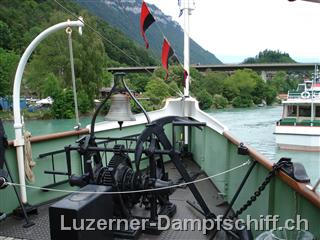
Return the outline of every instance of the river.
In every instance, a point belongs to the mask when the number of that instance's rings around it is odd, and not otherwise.
[[[230,132],[243,142],[253,147],[273,161],[277,161],[282,157],[288,157],[292,159],[292,161],[302,163],[305,167],[312,183],[315,183],[320,177],[320,152],[314,152],[288,151],[278,149],[278,148],[275,142],[275,137],[273,133],[275,128],[275,123],[282,117],[282,106],[275,106],[271,107],[252,108],[242,109],[230,109],[218,110],[207,112],[212,116],[229,128]]]
[[[312,152],[283,151],[278,149],[275,142],[274,130],[276,121],[281,118],[282,110],[282,106],[276,106],[272,107],[251,108],[241,109],[232,109],[216,110],[207,112],[228,127],[231,132],[240,140],[258,150],[271,160],[276,161],[282,157],[290,157],[293,161],[300,162],[304,165],[307,170],[307,172],[313,183],[320,177],[320,153]],[[31,131],[34,136],[44,134],[72,130],[75,125],[75,120],[33,120],[26,122],[26,128]],[[9,139],[13,139],[14,135],[13,126],[12,122],[5,122],[5,126]],[[81,118],[82,127],[90,123],[90,117]],[[99,117],[96,122],[102,121],[102,117]]]

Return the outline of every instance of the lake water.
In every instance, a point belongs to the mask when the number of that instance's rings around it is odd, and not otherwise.
[[[273,133],[275,128],[275,124],[282,116],[282,106],[276,106],[272,107],[253,108],[245,109],[232,109],[212,111],[208,113],[229,128],[230,132],[243,142],[253,147],[273,161],[277,161],[282,157],[287,157],[292,158],[292,161],[301,163],[304,165],[313,184],[320,178],[320,152],[314,152],[286,151],[278,149],[278,148],[275,142],[275,137]]]
[[[76,125],[76,123],[74,119],[52,119],[48,120],[27,120],[25,123],[25,128],[31,132],[33,136],[41,135],[58,132],[69,131],[73,130],[73,129]],[[5,120],[4,125],[8,139],[14,139],[14,136],[13,121],[6,121]],[[91,123],[91,117],[83,117],[80,119],[81,127],[84,127]],[[96,123],[97,122],[102,121],[103,117],[97,117]]]
[[[269,107],[240,109],[228,109],[212,111],[208,113],[227,126],[232,133],[241,141],[253,147],[262,153],[272,161],[276,161],[283,157],[290,157],[294,161],[303,163],[313,183],[320,177],[320,153],[312,152],[308,153],[304,152],[288,151],[279,150],[276,145],[275,142],[274,130],[276,121],[280,120],[282,113],[282,106],[277,106],[273,107]],[[44,134],[72,130],[75,125],[75,120],[35,120],[31,121],[27,121],[26,124],[27,129],[31,131],[34,136]],[[9,139],[14,139],[14,134],[13,126],[12,122],[5,122],[5,126]],[[89,116],[85,118],[81,118],[81,124],[83,127],[90,123],[91,119]],[[102,117],[99,117],[96,122],[102,121]]]

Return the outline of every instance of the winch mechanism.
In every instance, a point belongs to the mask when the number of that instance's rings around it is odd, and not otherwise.
[[[68,173],[72,173],[71,166],[71,151],[77,151],[80,155],[83,168],[80,175],[71,175],[69,179],[70,185],[98,189],[93,186],[103,186],[112,193],[99,213],[104,210],[114,218],[138,219],[147,218],[149,223],[146,230],[152,234],[160,234],[158,218],[159,215],[165,215],[171,218],[176,212],[176,206],[170,202],[169,196],[173,193],[175,184],[170,179],[164,165],[164,158],[170,160],[182,178],[178,180],[187,184],[198,205],[193,207],[203,214],[203,218],[216,219],[216,215],[212,213],[193,181],[182,161],[182,156],[189,156],[191,154],[175,147],[175,128],[182,130],[186,127],[196,127],[202,130],[206,124],[187,117],[171,116],[160,118],[151,122],[149,116],[127,87],[123,79],[123,74],[115,74],[115,84],[105,99],[97,109],[92,118],[90,134],[82,137],[77,141],[78,145],[65,147]],[[143,131],[133,137],[127,136],[118,138],[112,137],[95,137],[95,121],[99,112],[113,93],[120,94],[128,93],[144,114],[147,120],[147,125]],[[111,103],[111,113],[107,114],[108,119],[116,116],[121,129],[123,121],[131,119],[130,109],[125,97],[121,97],[121,103]],[[138,232],[127,230],[112,233],[117,237],[134,238]],[[165,129],[168,125],[172,127],[172,140],[167,135]],[[233,231],[225,230],[231,237],[240,238]],[[127,141],[136,143],[134,148],[123,143]],[[106,157],[106,153],[113,154],[110,160]],[[108,147],[108,143],[114,143],[113,147]],[[125,110],[118,109],[125,104]],[[77,207],[74,203],[69,201],[70,205]],[[124,88],[118,88],[121,82]],[[84,201],[91,201],[92,205],[92,199],[84,199]],[[59,207],[55,213],[61,212]],[[83,209],[76,209],[80,213]],[[83,198],[73,197],[77,199]]]

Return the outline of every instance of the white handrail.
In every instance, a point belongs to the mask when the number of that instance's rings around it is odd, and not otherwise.
[[[19,62],[16,72],[14,81],[13,92],[13,108],[14,118],[15,138],[14,145],[16,148],[18,167],[20,187],[20,191],[21,199],[23,203],[27,203],[27,197],[25,185],[24,159],[23,151],[24,141],[22,131],[22,125],[20,109],[20,93],[21,83],[25,67],[31,54],[41,41],[51,34],[61,29],[64,29],[68,27],[79,27],[79,32],[81,32],[84,25],[83,21],[77,20],[79,21],[68,21],[57,24],[48,28],[39,34],[29,45],[23,54]]]

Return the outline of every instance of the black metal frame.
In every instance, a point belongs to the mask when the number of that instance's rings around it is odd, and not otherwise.
[[[201,194],[194,183],[192,183],[193,179],[188,173],[181,160],[181,152],[176,150],[166,135],[164,130],[164,126],[170,123],[172,123],[173,130],[177,126],[183,127],[186,126],[192,127],[193,126],[201,128],[207,125],[205,123],[201,123],[185,117],[169,116],[154,121],[146,126],[145,130],[141,134],[137,140],[137,143],[135,149],[126,148],[121,150],[126,153],[135,153],[134,160],[136,171],[139,172],[141,160],[143,154],[147,155],[149,158],[150,177],[156,179],[156,171],[157,167],[161,168],[164,166],[158,166],[154,158],[155,154],[168,155],[185,182],[188,183],[188,186],[200,207],[199,212],[203,213],[204,217],[208,219],[216,219],[216,215],[211,212]],[[114,148],[108,148],[98,147],[96,142],[91,142],[91,146],[87,140],[87,144],[84,149],[81,145],[77,146],[67,146],[67,152],[74,151],[83,152],[85,160],[86,159],[92,158],[93,154],[97,155],[101,152],[114,152]],[[157,205],[156,198],[154,197],[150,207],[150,220],[154,219],[157,215]],[[89,180],[94,180],[93,175],[94,170],[89,162],[89,168],[84,167],[85,173],[89,173]],[[239,238],[233,231],[224,230],[229,234],[237,238]],[[155,138],[164,149],[155,146],[156,143]],[[148,149],[144,149],[145,142],[150,142]],[[175,132],[173,131],[172,141],[175,142]],[[101,159],[100,160],[94,163],[100,164]],[[72,161],[68,157],[67,161]],[[163,159],[161,162],[163,165]],[[86,160],[83,162],[86,163]]]
[[[158,179],[158,173],[161,172],[163,176],[159,179],[164,180],[168,180],[164,168],[163,155],[168,155],[180,174],[182,178],[187,184],[200,207],[193,205],[196,210],[203,214],[205,218],[215,220],[216,216],[209,208],[196,186],[193,182],[193,178],[188,173],[181,160],[181,152],[175,149],[176,134],[175,133],[175,127],[183,127],[187,126],[190,131],[190,127],[196,127],[200,129],[206,125],[206,123],[194,121],[192,118],[172,116],[161,118],[151,122],[147,113],[140,103],[138,102],[128,88],[123,78],[124,73],[116,73],[114,85],[106,97],[96,110],[92,118],[90,135],[83,137],[77,141],[78,146],[66,146],[64,150],[66,153],[66,157],[68,170],[67,175],[70,175],[72,171],[71,166],[71,151],[78,151],[82,157],[84,174],[81,176],[76,176],[72,181],[70,178],[70,184],[74,183],[79,186],[91,183],[95,183],[96,178],[99,171],[103,166],[102,159],[100,153],[115,152],[115,148],[108,148],[105,143],[109,141],[125,140],[128,137],[120,138],[111,138],[95,137],[95,126],[96,118],[101,110],[113,93],[120,92],[120,93],[127,92],[143,112],[147,120],[148,124],[136,141],[136,145],[135,149],[126,147],[120,150],[124,153],[134,153],[134,158],[135,170],[139,175],[142,156],[144,153],[149,159],[149,163],[150,179]],[[158,196],[156,192],[151,191],[150,206],[150,220],[155,220],[158,214],[157,209],[158,204],[157,201],[162,201]],[[172,145],[165,133],[164,126],[170,123],[172,124]],[[224,230],[229,234],[237,238],[239,238],[233,231]],[[124,88],[118,88],[120,80]],[[144,148],[146,142],[148,142],[148,149]],[[105,147],[99,147],[98,144],[104,144]],[[57,174],[57,172],[48,172],[46,173]],[[174,210],[168,209],[168,212],[176,210],[174,206]],[[94,162],[94,168],[92,165],[92,159]],[[165,202],[170,200],[163,199]],[[98,142],[95,140],[103,140]],[[234,197],[236,198],[239,193]]]
[[[52,170],[50,171],[44,171],[45,174],[51,174],[53,177],[53,182],[54,183],[43,186],[43,188],[52,188],[63,184],[68,183],[70,177],[72,173],[71,172],[71,168],[66,168],[69,170],[66,172],[61,172],[55,171],[55,160],[54,156],[58,154],[65,153],[65,149],[61,150],[60,150],[44,153],[45,154],[41,154],[37,157],[40,159],[50,156],[51,158],[51,162]],[[68,179],[56,182],[56,175],[63,175],[68,176]],[[46,191],[48,190],[44,190],[42,191]]]
[[[53,175],[53,182],[50,184],[43,186],[43,188],[53,188],[58,186],[69,182],[69,179],[72,174],[71,163],[71,162],[67,160],[66,162],[67,166],[67,172],[63,172],[57,171],[55,169],[55,160],[56,160],[54,156],[62,153],[67,154],[65,153],[72,150],[76,150],[71,147],[72,146],[68,146],[64,149],[58,150],[45,153],[39,155],[37,158],[42,159],[46,157],[50,157],[51,161],[51,169],[53,170],[45,170],[44,173]],[[98,149],[101,149],[101,152],[105,148],[103,159],[104,157],[105,165],[107,165],[107,152],[114,152],[113,148],[107,148],[107,144],[110,143],[114,142],[116,144],[120,141],[125,141],[125,143],[126,149],[130,149],[128,147],[132,142],[136,142],[139,135],[140,134],[135,134],[133,135],[129,135],[122,138],[114,138],[106,137],[108,138],[100,137],[95,137],[96,140],[103,140],[97,142],[97,146],[102,145],[103,143],[104,146]],[[68,176],[68,179],[56,182],[56,175],[63,175]],[[81,174],[84,174],[83,167],[83,160],[80,165],[80,168]],[[146,157],[141,160],[145,160],[149,158]],[[132,154],[133,153],[134,149],[131,149]],[[42,191],[47,192],[47,189]],[[127,143],[130,142],[130,144]],[[71,160],[71,155],[70,158]]]

